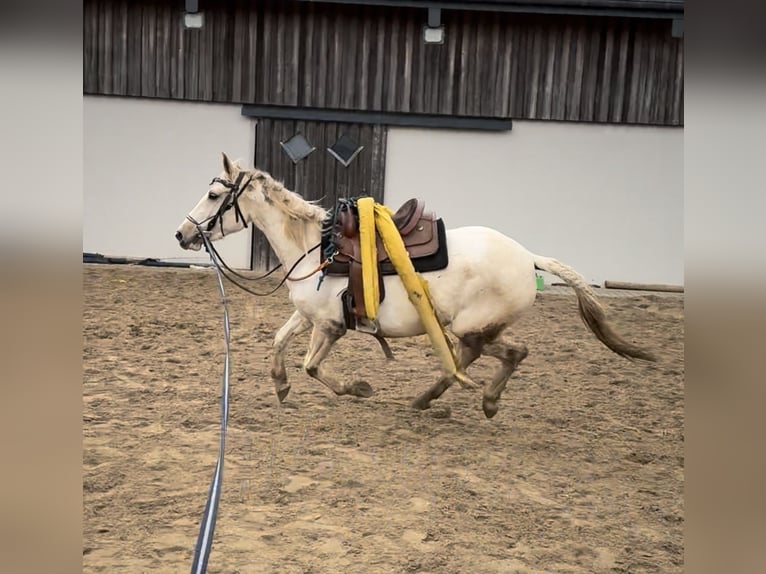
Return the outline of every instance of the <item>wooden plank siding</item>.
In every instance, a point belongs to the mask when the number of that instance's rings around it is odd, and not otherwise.
[[[401,7],[241,0],[201,1],[206,23],[200,30],[182,28],[182,2],[166,0],[84,0],[83,93],[334,109],[509,118],[666,125],[683,125],[684,39],[671,37],[671,20],[584,16],[542,15],[444,10],[442,16],[446,36],[443,44],[424,44],[422,37],[427,10]]]
[[[338,198],[368,195],[383,203],[386,145],[386,127],[382,125],[313,121],[266,119],[259,119],[256,124],[254,165],[282,181],[287,188],[300,194],[308,200],[318,200],[326,209],[334,206]],[[262,233],[253,227],[251,259],[251,269],[268,269],[277,263],[276,257]],[[344,133],[364,148],[346,168],[326,151]],[[285,141],[300,132],[316,150],[295,165],[280,145],[280,141]]]

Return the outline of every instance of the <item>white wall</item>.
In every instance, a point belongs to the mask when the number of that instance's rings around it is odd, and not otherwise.
[[[607,280],[683,284],[683,129],[526,121],[514,121],[512,131],[496,133],[412,128],[391,128],[388,135],[385,191],[386,203],[394,208],[408,198],[421,195],[450,228],[465,225],[485,225],[503,231],[534,252],[556,258],[572,266],[595,284]]]
[[[252,166],[254,139],[254,121],[240,115],[241,106],[113,97],[84,96],[84,172],[83,251],[115,256],[148,257],[171,260],[208,262],[207,253],[182,251],[173,236],[178,225],[205,192],[210,181],[221,169],[221,151]],[[223,239],[216,246],[229,265],[241,268],[250,267],[250,230]]]

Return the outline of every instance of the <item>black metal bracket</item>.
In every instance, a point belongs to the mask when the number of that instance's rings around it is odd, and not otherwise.
[[[428,27],[433,28],[437,28],[441,26],[441,8],[428,7]]]
[[[507,131],[512,129],[512,118],[505,118],[405,113],[374,111],[345,110],[283,106],[272,106],[252,104],[243,104],[240,114],[247,117],[296,120],[370,124],[432,128],[442,128],[497,131]]]
[[[682,18],[672,20],[672,25],[671,34],[673,38],[684,38],[684,19]]]

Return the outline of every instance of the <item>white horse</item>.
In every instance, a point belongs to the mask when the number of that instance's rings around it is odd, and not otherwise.
[[[327,386],[337,395],[372,396],[372,388],[364,381],[345,383],[337,382],[321,365],[335,342],[346,333],[340,294],[348,287],[347,279],[327,275],[317,289],[319,274],[311,274],[320,264],[320,249],[310,250],[321,240],[321,225],[327,214],[326,210],[291,191],[263,171],[246,169],[223,154],[223,170],[177,230],[175,236],[183,249],[199,250],[203,244],[199,229],[212,241],[246,228],[251,222],[263,232],[285,269],[293,268],[291,277],[307,279],[288,282],[289,295],[297,310],[275,336],[271,375],[279,400],[283,401],[290,389],[284,364],[286,351],[292,338],[313,327],[310,343],[303,365],[307,373]],[[483,387],[483,411],[488,418],[496,415],[498,401],[511,375],[528,353],[527,347],[503,339],[502,332],[532,307],[536,297],[536,268],[554,274],[575,290],[581,317],[598,339],[610,349],[623,357],[654,361],[653,355],[623,339],[606,321],[604,310],[584,278],[571,268],[554,259],[533,254],[511,238],[487,227],[461,227],[446,231],[449,263],[445,269],[422,274],[428,282],[435,310],[442,323],[457,339],[458,367],[463,371],[482,354],[499,359],[500,365],[492,380]],[[386,297],[379,307],[379,337],[408,337],[424,334],[423,325],[398,276],[384,276]],[[414,400],[413,407],[424,410],[454,382],[454,377],[445,374],[439,381]]]

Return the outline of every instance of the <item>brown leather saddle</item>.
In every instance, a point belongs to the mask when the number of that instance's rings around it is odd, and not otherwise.
[[[322,262],[332,255],[332,261],[324,270],[324,274],[332,276],[348,276],[348,289],[342,294],[346,324],[348,328],[356,329],[360,327],[360,321],[366,317],[363,293],[358,214],[355,198],[341,199],[326,220],[322,237]],[[408,200],[394,213],[392,217],[415,269],[420,272],[433,271],[445,268],[448,263],[445,228],[443,221],[432,212],[425,211],[425,203],[422,199],[414,198]],[[384,248],[381,238],[378,234],[376,238],[377,249],[380,302],[385,298],[383,276],[397,274]]]

